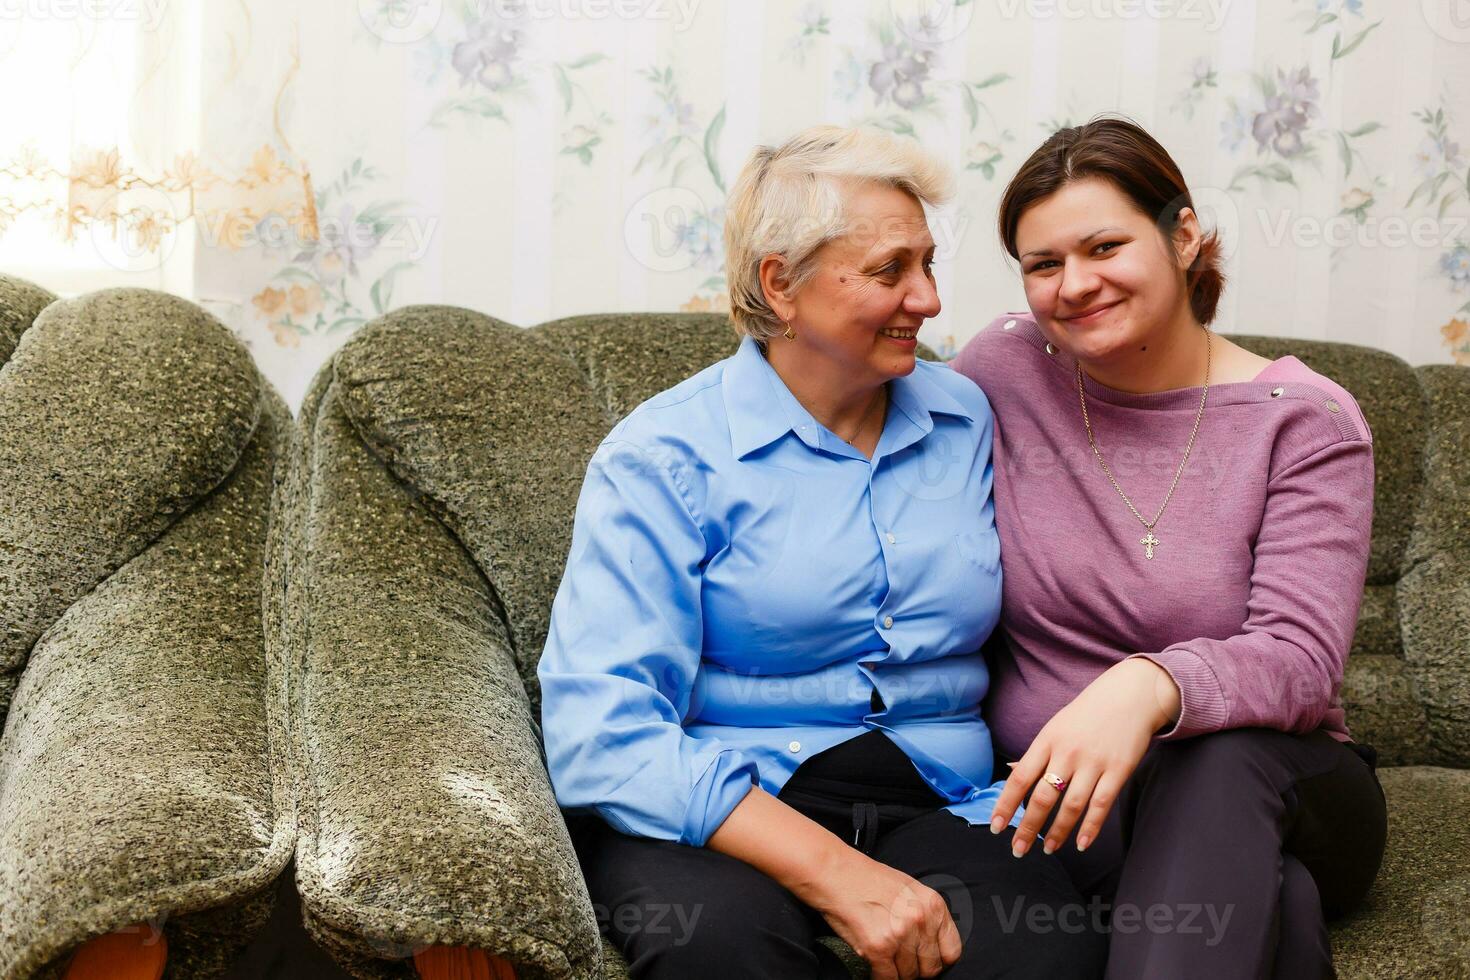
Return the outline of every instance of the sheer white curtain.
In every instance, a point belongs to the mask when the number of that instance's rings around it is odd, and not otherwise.
[[[1470,23],[1465,0],[870,0],[379,0],[313,5],[175,0],[151,31],[112,22],[83,43],[79,26],[23,23],[20,32],[56,31],[48,53],[14,42],[0,66],[8,91],[26,92],[21,115],[7,110],[0,203],[15,192],[14,154],[28,136],[64,171],[74,147],[109,146],[151,180],[178,170],[181,154],[220,178],[207,195],[195,189],[184,241],[139,276],[95,261],[86,276],[62,262],[58,243],[15,217],[0,239],[2,266],[63,291],[141,279],[200,301],[237,329],[293,406],[318,365],[355,330],[383,310],[415,302],[462,304],[522,324],[593,311],[723,308],[721,229],[725,191],[751,148],[817,121],[875,124],[911,134],[960,171],[959,200],[933,218],[944,310],[921,337],[949,352],[999,311],[1025,308],[1019,280],[994,235],[994,211],[1007,178],[1050,131],[1108,110],[1125,113],[1152,131],[1180,162],[1203,214],[1226,234],[1229,278],[1218,329],[1345,341],[1387,349],[1413,363],[1470,358]]]
[[[292,216],[310,234],[311,198],[303,171],[276,157],[276,142],[264,136],[256,154],[215,153],[208,138],[207,100],[235,83],[227,57],[205,70],[205,64],[229,39],[209,36],[210,21],[200,0],[10,0],[0,7],[0,85],[7,94],[4,129],[0,131],[0,270],[34,280],[65,296],[114,285],[157,288],[197,298],[197,257],[201,249],[249,247],[240,232],[261,214],[276,212]]]

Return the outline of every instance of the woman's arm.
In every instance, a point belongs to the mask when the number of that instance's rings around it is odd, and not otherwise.
[[[553,788],[560,806],[590,808],[623,833],[700,846],[759,780],[755,763],[717,740],[691,737],[683,730],[702,650],[701,570],[707,548],[688,486],[668,452],[607,440],[590,461],[577,506],[569,559],[553,605],[547,641],[537,670],[542,692],[542,731]]]
[[[1283,468],[1271,478],[1255,547],[1246,621],[1239,633],[1224,639],[1198,638],[1175,644],[1158,653],[1135,653],[1103,673],[1048,722],[1014,768],[996,808],[993,829],[1030,795],[1026,812],[1013,843],[1024,854],[1059,801],[1061,806],[1047,834],[1047,850],[1061,847],[1080,818],[1078,849],[1095,839],[1113,803],[1152,740],[1182,738],[1234,728],[1255,726],[1307,733],[1320,725],[1340,689],[1366,576],[1372,522],[1374,473],[1371,441],[1338,438]],[[1062,793],[1040,779],[1050,771],[1070,780]]]
[[[1318,728],[1340,688],[1362,598],[1368,560],[1373,510],[1374,465],[1370,441],[1346,440],[1332,443],[1285,468],[1271,479],[1256,546],[1246,621],[1240,633],[1225,639],[1198,638],[1174,644],[1159,653],[1134,653],[1163,667],[1180,687],[1182,706],[1177,723],[1158,738],[1173,739],[1234,728],[1256,726],[1303,733]]]

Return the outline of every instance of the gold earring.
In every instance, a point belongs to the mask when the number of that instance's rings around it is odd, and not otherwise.
[[[794,341],[796,339],[796,335],[792,330],[789,322],[785,324],[787,329],[784,331],[783,336],[790,340]]]

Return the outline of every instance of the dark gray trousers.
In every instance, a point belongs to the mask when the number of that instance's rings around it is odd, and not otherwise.
[[[873,730],[806,760],[782,789],[778,797],[875,859],[937,890],[944,898],[963,940],[962,958],[938,975],[946,980],[985,978],[1067,980],[1099,977],[1106,954],[1106,937],[1083,922],[1084,901],[1058,859],[1034,849],[1019,861],[1010,854],[1011,833],[998,835],[939,808],[945,802],[922,779],[902,751],[881,730]],[[848,980],[848,970],[817,937],[833,933],[824,918],[771,878],[737,858],[709,849],[621,834],[596,817],[568,818],[600,928],[624,954],[634,980]]]
[[[1386,836],[1386,806],[1371,745],[1339,742],[1321,731],[1303,735],[1247,727],[1151,746],[1106,821],[1099,839],[1079,854],[1074,835],[1058,853],[1075,885],[1109,928],[1108,980],[1254,980],[1309,980],[1335,976],[1325,922],[1356,909],[1368,891],[1381,862]]]

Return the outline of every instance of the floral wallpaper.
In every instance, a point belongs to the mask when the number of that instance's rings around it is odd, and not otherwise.
[[[24,216],[45,213],[63,228],[105,218],[85,205],[128,179],[177,190],[181,173],[213,174],[212,197],[135,229],[144,255],[192,220],[197,230],[183,289],[236,328],[294,406],[317,368],[355,329],[396,305],[451,302],[525,325],[584,312],[725,309],[722,229],[726,191],[751,149],[818,121],[873,125],[913,137],[951,162],[960,178],[957,201],[933,215],[943,311],[920,336],[948,356],[998,311],[1024,308],[1024,291],[993,230],[999,195],[1021,161],[1053,130],[1108,110],[1127,114],[1157,135],[1184,169],[1202,216],[1224,234],[1229,282],[1217,329],[1344,341],[1384,348],[1413,363],[1470,360],[1470,34],[1433,5],[1369,0],[1156,0],[871,0],[360,0],[355,5],[205,5],[194,36],[168,35],[168,58],[197,57],[202,83],[198,145],[176,146],[178,160],[130,168],[127,142],[73,149],[71,165],[46,161],[18,133],[0,140],[0,256]]]

